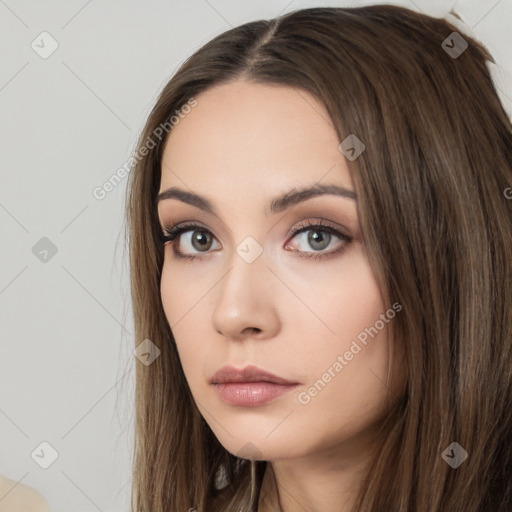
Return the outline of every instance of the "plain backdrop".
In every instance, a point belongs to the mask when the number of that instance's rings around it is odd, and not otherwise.
[[[103,185],[128,159],[145,120],[159,92],[186,57],[217,34],[240,24],[311,6],[354,7],[383,2],[241,1],[229,0],[153,1],[76,0],[58,1],[0,0],[0,224],[1,244],[0,289],[0,473],[39,490],[45,496],[54,512],[129,511],[135,363],[133,338],[124,217],[126,178],[100,200],[92,192]],[[406,0],[394,3],[437,16],[445,16],[453,6],[465,22],[461,29],[483,42],[498,61],[492,73],[509,116],[512,111],[511,0]]]

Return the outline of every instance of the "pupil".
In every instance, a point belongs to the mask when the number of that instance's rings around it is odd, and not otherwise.
[[[199,231],[195,231],[197,232],[194,232],[194,242],[198,242],[201,248],[202,246],[203,248],[208,245],[207,235],[206,237],[204,234],[204,232]]]
[[[311,246],[314,247],[318,249],[322,249],[325,248],[325,241],[327,241],[327,246],[330,240],[330,233],[319,231],[313,231],[309,238],[309,242],[313,245]],[[318,243],[320,246],[319,248],[317,245]]]

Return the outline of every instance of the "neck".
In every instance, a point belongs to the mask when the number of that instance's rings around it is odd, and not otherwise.
[[[350,440],[336,448],[331,447],[300,458],[282,459],[268,462],[264,474],[258,506],[258,512],[322,512],[350,512],[360,488],[364,472],[369,461],[371,445]]]

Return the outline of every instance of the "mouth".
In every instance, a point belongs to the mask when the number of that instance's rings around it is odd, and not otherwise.
[[[239,383],[264,382],[285,385],[299,384],[295,382],[285,379],[253,365],[249,365],[243,368],[238,369],[231,365],[226,365],[216,372],[210,379],[210,384],[233,383],[235,382]]]
[[[262,405],[286,394],[298,387],[300,383],[288,380],[273,374],[267,371],[252,365],[247,366],[241,369],[228,365],[220,369],[210,380],[210,384],[214,386],[221,400],[231,405],[247,407],[252,407]]]
[[[285,385],[261,381],[263,382],[232,382],[216,384],[214,386],[220,398],[225,402],[231,405],[246,407],[253,407],[262,405],[274,400],[290,392],[299,386],[298,384],[291,384]]]

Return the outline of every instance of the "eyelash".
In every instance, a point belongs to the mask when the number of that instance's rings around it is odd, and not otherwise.
[[[326,253],[321,252],[317,254],[313,253],[307,254],[302,254],[300,257],[317,260],[340,254],[345,250],[348,244],[352,241],[351,237],[341,232],[329,224],[324,223],[320,221],[307,221],[299,226],[289,234],[291,240],[303,232],[316,230],[322,232],[326,232],[334,235],[346,242],[336,249]],[[167,242],[174,242],[183,234],[189,231],[201,231],[206,233],[213,234],[209,230],[200,225],[191,222],[187,222],[171,227],[165,227],[163,228],[167,235],[160,233],[160,243],[163,247]],[[191,261],[196,260],[202,261],[208,254],[200,255],[188,255],[181,252],[173,244],[173,251],[176,258]],[[294,251],[300,253],[300,251]]]

